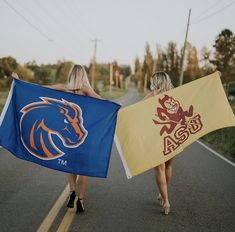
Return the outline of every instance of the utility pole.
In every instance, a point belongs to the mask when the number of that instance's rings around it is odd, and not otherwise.
[[[184,60],[186,47],[187,41],[188,32],[190,23],[191,9],[189,9],[188,21],[187,26],[185,38],[184,44],[182,57],[181,62],[181,71],[179,81],[179,85],[182,85],[183,83],[183,78],[184,64]]]
[[[110,66],[110,75],[109,82],[110,86],[109,91],[112,92],[113,76],[113,64],[111,61]]]
[[[96,59],[97,47],[97,43],[101,41],[102,40],[100,40],[96,38],[96,39],[90,41],[94,42],[94,54],[92,60],[92,71],[91,84],[92,88],[94,88],[95,82],[95,73]]]

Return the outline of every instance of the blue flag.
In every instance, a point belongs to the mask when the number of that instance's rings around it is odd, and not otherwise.
[[[102,100],[90,97],[73,94],[44,87],[18,80],[14,80],[12,84],[11,89],[0,119],[0,145],[8,150],[17,157],[29,161],[36,163],[49,168],[71,173],[89,176],[100,177],[106,177],[108,169],[112,146],[116,123],[117,115],[120,105],[106,100]]]

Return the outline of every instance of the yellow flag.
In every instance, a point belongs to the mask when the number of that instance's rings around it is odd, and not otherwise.
[[[186,147],[202,136],[217,129],[226,127],[235,126],[235,118],[224,91],[220,78],[219,72],[214,73],[179,87],[124,108],[119,111],[118,116],[115,141],[126,172],[127,178],[130,178],[156,166],[170,159],[180,152]]]

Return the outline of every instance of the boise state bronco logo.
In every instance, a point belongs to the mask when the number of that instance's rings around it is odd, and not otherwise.
[[[55,159],[65,154],[56,145],[54,140],[61,140],[64,146],[70,148],[75,148],[81,145],[84,141],[88,133],[83,124],[82,112],[81,108],[77,105],[73,103],[67,101],[63,99],[61,100],[45,97],[39,97],[43,101],[38,102],[34,102],[25,106],[21,109],[22,115],[20,121],[21,140],[25,148],[33,155],[40,159],[47,160]]]
[[[180,105],[179,101],[176,100],[172,97],[166,95],[161,99],[159,99],[159,104],[160,102],[161,107],[157,107],[157,111],[155,115],[158,119],[153,119],[153,122],[157,125],[163,125],[160,131],[160,135],[163,136],[164,142],[164,152],[163,150],[164,155],[168,155],[177,148],[188,139],[190,135],[196,133],[202,129],[203,125],[201,121],[201,115],[193,113],[193,107],[191,104],[188,110],[184,110]]]

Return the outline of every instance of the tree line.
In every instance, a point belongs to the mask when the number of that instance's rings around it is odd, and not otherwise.
[[[228,29],[224,29],[217,35],[213,45],[213,50],[206,48],[208,47],[203,47],[199,55],[195,46],[188,42],[187,44],[183,83],[189,82],[218,70],[222,73],[222,80],[227,90],[228,90],[230,84],[235,81],[235,36],[232,31]],[[145,49],[145,53],[143,59],[143,63],[138,56],[134,62],[134,68],[132,78],[136,83],[139,90],[147,90],[150,86],[150,78],[153,72],[158,70],[165,71],[169,74],[175,87],[179,85],[179,78],[181,70],[182,54],[182,49],[178,49],[176,42],[169,42],[166,48],[163,48],[159,45],[156,46],[156,51],[155,55],[151,50],[150,46],[147,42]],[[60,60],[55,64],[43,64],[39,65],[34,61],[30,61],[23,65],[19,64],[15,58],[11,56],[0,58],[0,90],[8,89],[11,83],[11,78],[10,78],[12,71],[17,72],[20,77],[24,80],[40,84],[66,83],[67,76],[70,69],[74,64],[72,61]],[[126,88],[125,81],[132,74],[130,65],[121,65],[116,61],[108,63],[97,63],[91,62],[88,66],[84,66],[87,72],[91,83],[94,83],[94,87],[99,90],[103,88],[115,86],[117,88]]]
[[[75,63],[71,61],[62,60],[58,60],[56,64],[43,64],[39,65],[34,61],[27,62],[27,63],[22,65],[18,63],[14,57],[9,56],[7,57],[0,58],[0,90],[4,90],[9,89],[12,80],[11,76],[12,72],[16,72],[20,77],[22,79],[31,82],[44,85],[59,83],[66,83],[68,74],[71,68]],[[113,80],[111,85],[119,88],[123,88],[123,80],[131,75],[131,67],[128,65],[122,65],[118,64],[118,62],[114,60],[113,62],[109,63],[90,63],[89,66],[83,65],[86,70],[91,84],[94,77],[95,86],[92,86],[98,90],[110,85],[110,80]],[[112,74],[109,72],[112,68]]]
[[[226,89],[228,90],[230,84],[235,81],[235,36],[232,31],[228,29],[224,29],[217,35],[213,45],[213,50],[208,49],[207,47],[203,47],[199,55],[195,46],[188,42],[186,48],[186,58],[184,62],[184,75],[183,83],[187,83],[201,77],[209,74],[219,69],[222,75],[222,81]],[[144,90],[148,89],[150,85],[150,78],[153,72],[161,70],[167,72],[170,76],[175,87],[179,85],[179,78],[181,70],[182,54],[182,49],[177,49],[177,44],[173,42],[169,42],[166,48],[164,49],[159,45],[156,46],[156,55],[152,52],[149,44],[147,42],[145,49],[145,54],[142,63],[138,56],[135,60],[134,75],[138,88]]]

